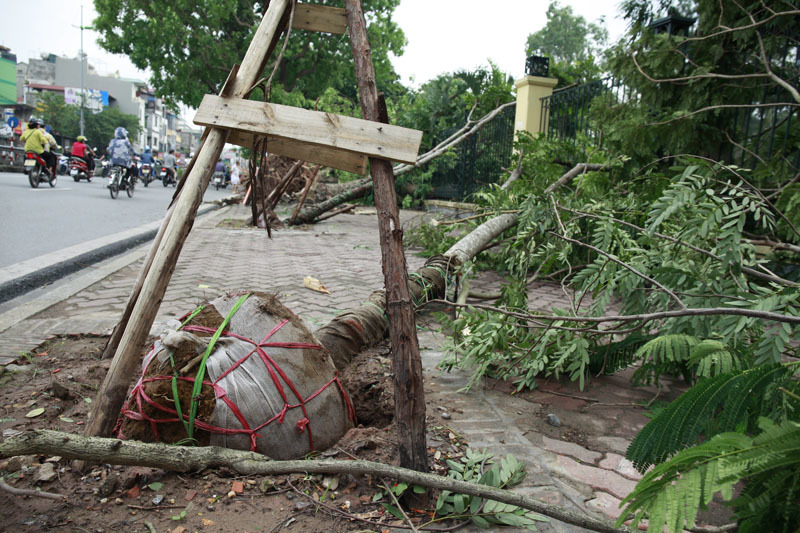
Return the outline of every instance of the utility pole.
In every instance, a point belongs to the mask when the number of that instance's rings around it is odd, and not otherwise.
[[[81,93],[80,116],[80,135],[84,135],[84,108],[85,98],[84,75],[85,66],[84,68],[85,57],[83,45],[83,7],[81,4],[80,32],[81,48],[80,46],[81,69]]]
[[[86,68],[86,54],[84,53],[83,42],[83,29],[94,30],[94,26],[83,26],[83,7],[81,4],[81,9],[80,26],[77,27],[81,30],[80,39],[80,57],[81,79],[81,92],[80,96],[81,100],[80,107],[80,135],[84,135],[84,129],[85,125],[84,120],[85,94],[85,83],[84,79]]]

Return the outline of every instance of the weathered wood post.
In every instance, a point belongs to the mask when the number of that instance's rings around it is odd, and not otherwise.
[[[387,310],[394,365],[395,419],[398,428],[400,461],[401,466],[426,473],[428,469],[425,434],[425,405],[422,376],[422,369],[413,307],[407,283],[407,269],[402,242],[402,232],[396,200],[394,175],[391,163],[387,160],[369,157],[370,171],[374,186],[374,196],[378,213],[381,251],[386,293]],[[370,46],[367,38],[366,23],[360,0],[346,0],[345,5],[363,118],[372,121],[381,122],[381,115]]]
[[[126,395],[132,377],[140,360],[140,349],[152,325],[183,246],[214,168],[226,141],[228,134],[227,130],[214,128],[210,131],[200,151],[196,154],[192,170],[185,179],[182,192],[176,200],[172,214],[164,228],[163,237],[156,243],[157,248],[126,327],[105,379],[97,394],[85,433],[89,435],[107,436],[111,434]],[[247,51],[233,83],[232,98],[242,98],[251,88],[261,73],[271,45],[290,0],[272,0]]]

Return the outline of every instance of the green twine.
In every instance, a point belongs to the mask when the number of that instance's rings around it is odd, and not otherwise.
[[[188,423],[185,423],[188,437],[193,439],[194,424],[201,394],[202,385],[205,374],[207,360],[213,350],[214,346],[232,317],[251,294],[241,296],[212,337],[206,349],[196,375],[192,392],[191,404]],[[175,394],[176,406],[178,402],[177,397],[177,384],[173,388],[173,394]],[[197,309],[194,314],[200,311]],[[173,378],[174,383],[177,378]]]

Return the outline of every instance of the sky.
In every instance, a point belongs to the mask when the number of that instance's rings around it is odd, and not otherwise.
[[[393,17],[404,31],[408,42],[404,55],[392,61],[404,84],[416,87],[442,73],[488,66],[488,60],[492,60],[503,71],[518,79],[524,75],[525,45],[528,35],[542,28],[546,22],[546,11],[550,0],[422,0],[402,0]],[[4,24],[0,34],[0,44],[9,47],[20,63],[47,53],[76,58],[81,47],[81,6],[83,6],[83,26],[90,26],[96,14],[92,2],[75,0],[24,0],[25,13],[37,13],[36,21],[17,24]],[[96,43],[97,33],[91,30],[83,30],[83,46],[90,62],[102,76],[118,72],[123,77],[147,80],[149,74],[136,68],[126,57],[105,52]],[[618,0],[561,0],[561,5],[569,5],[590,23],[604,16],[611,42],[624,34],[625,23],[616,17]],[[0,0],[0,12],[13,14],[19,10],[23,0]],[[31,27],[35,27],[35,37],[30,37]]]

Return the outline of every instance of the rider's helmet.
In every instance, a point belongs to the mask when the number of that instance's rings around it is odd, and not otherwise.
[[[80,142],[86,143],[87,139],[85,136],[81,135],[79,135],[76,140]]]
[[[117,127],[115,130],[115,138],[122,139],[128,138],[127,137],[128,133],[126,129],[123,127]]]
[[[150,146],[148,145],[144,147],[144,151],[147,152],[151,150]]]
[[[44,127],[44,121],[41,119],[32,116],[29,123],[34,125],[36,127]]]

